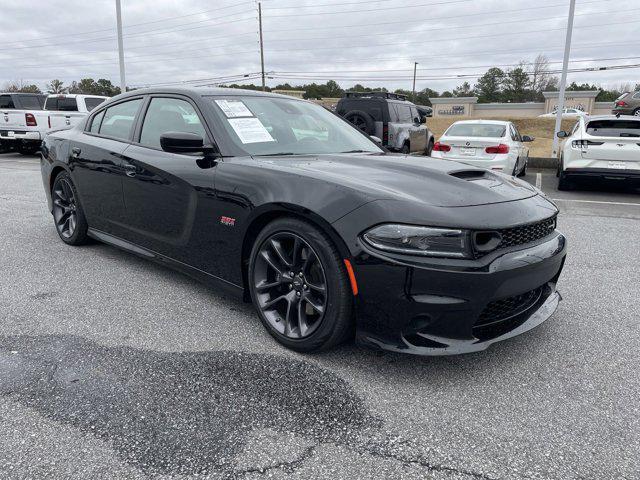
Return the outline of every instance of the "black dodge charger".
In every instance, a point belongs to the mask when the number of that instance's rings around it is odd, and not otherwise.
[[[555,288],[566,256],[566,238],[556,230],[557,207],[537,189],[518,179],[449,161],[387,154],[371,139],[334,114],[313,103],[272,94],[229,89],[189,89],[168,88],[138,90],[115,97],[92,112],[80,126],[47,134],[42,146],[42,178],[58,235],[68,245],[81,245],[93,238],[179,270],[223,291],[236,294],[253,303],[264,326],[283,345],[302,352],[328,348],[351,337],[373,347],[418,354],[437,355],[481,351],[493,343],[527,331],[549,318],[561,299]]]

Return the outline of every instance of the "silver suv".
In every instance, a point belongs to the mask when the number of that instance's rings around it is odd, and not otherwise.
[[[434,143],[434,137],[431,131],[426,127],[426,117],[420,114],[414,104],[406,100],[406,96],[399,94],[384,92],[346,92],[345,96],[340,99],[336,107],[336,113],[353,124],[365,133],[379,138],[387,149],[404,153],[419,152],[430,156]]]

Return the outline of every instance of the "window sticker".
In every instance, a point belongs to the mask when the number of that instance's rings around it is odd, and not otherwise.
[[[275,141],[260,121],[258,118],[253,117],[251,118],[245,118],[229,119],[228,121],[243,144],[266,142],[271,142]]]
[[[252,117],[253,113],[249,110],[243,102],[238,100],[215,100],[215,101],[225,114],[227,118],[244,117]]]

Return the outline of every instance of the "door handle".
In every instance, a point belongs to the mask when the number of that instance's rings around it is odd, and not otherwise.
[[[135,165],[129,164],[125,164],[124,166],[125,174],[130,177],[135,177],[136,173],[136,169]]]
[[[71,151],[72,151],[73,158],[74,157],[78,158],[81,152],[81,149],[77,147],[73,147]]]

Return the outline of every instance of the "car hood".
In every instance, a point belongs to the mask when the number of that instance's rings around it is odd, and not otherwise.
[[[528,183],[506,175],[452,161],[423,157],[368,154],[336,154],[332,155],[285,156],[255,157],[263,168],[273,169],[325,181],[365,193],[372,200],[388,199],[418,202],[434,206],[455,207],[482,205],[519,200],[537,195],[536,190]]]

